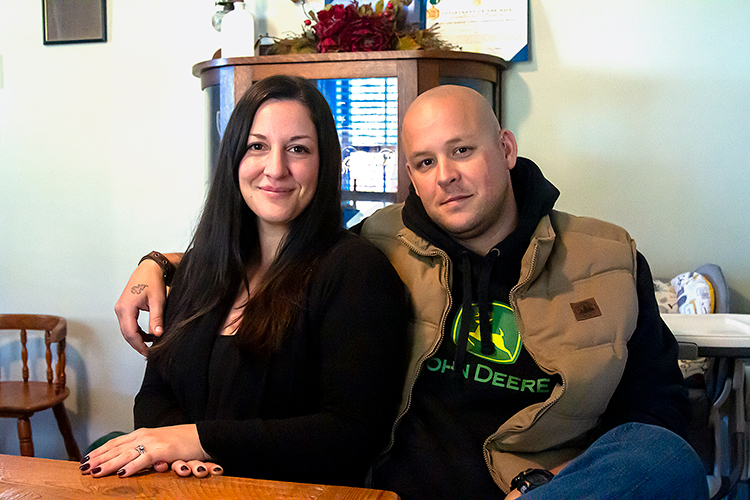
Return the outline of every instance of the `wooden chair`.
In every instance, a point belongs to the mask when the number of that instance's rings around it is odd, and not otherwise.
[[[22,381],[0,381],[0,418],[17,418],[17,427],[20,444],[20,452],[22,456],[34,456],[30,417],[36,412],[52,408],[57,423],[64,440],[67,453],[70,460],[81,460],[81,455],[73,434],[64,403],[70,392],[66,386],[65,367],[65,341],[67,330],[67,322],[63,317],[43,315],[8,314],[0,314],[0,330],[20,330],[22,366]],[[29,381],[29,374],[27,342],[27,330],[44,331],[44,341],[46,348],[46,382]],[[57,343],[57,362],[53,369],[51,343]]]

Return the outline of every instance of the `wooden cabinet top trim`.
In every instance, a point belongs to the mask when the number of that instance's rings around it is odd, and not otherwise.
[[[422,50],[407,51],[350,52],[304,54],[270,55],[234,58],[223,58],[213,59],[195,64],[192,69],[192,74],[200,78],[203,71],[227,66],[254,65],[269,65],[324,62],[371,61],[429,59],[439,59],[444,60],[448,59],[477,62],[491,64],[505,69],[508,64],[505,60],[493,55],[477,53],[456,51]]]

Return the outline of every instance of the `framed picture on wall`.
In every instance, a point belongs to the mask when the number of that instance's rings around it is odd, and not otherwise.
[[[458,46],[465,51],[492,54],[509,61],[528,61],[528,16],[529,0],[494,0],[490,1],[472,0],[426,0],[426,27],[431,28],[437,26],[441,37],[448,42]]]
[[[43,28],[43,41],[44,45],[75,43],[106,42],[107,38],[106,27],[106,0],[42,0]]]

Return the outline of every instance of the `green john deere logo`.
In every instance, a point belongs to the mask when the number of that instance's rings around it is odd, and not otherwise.
[[[467,352],[483,359],[497,363],[512,364],[516,361],[521,349],[522,343],[512,309],[508,305],[494,302],[490,314],[490,325],[492,332],[492,340],[495,350],[491,355],[486,355],[481,352],[479,313],[477,304],[472,304],[473,321],[470,325]],[[463,308],[461,308],[454,319],[452,333],[453,342],[457,343],[460,327],[461,319],[463,315]]]

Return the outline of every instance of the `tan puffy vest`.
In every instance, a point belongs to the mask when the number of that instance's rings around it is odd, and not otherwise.
[[[507,420],[485,443],[485,458],[495,481],[507,493],[512,477],[529,467],[552,468],[576,456],[586,445],[587,433],[595,428],[621,378],[627,359],[627,343],[636,326],[638,307],[635,277],[636,269],[635,243],[624,229],[609,223],[555,211],[540,221],[522,261],[520,282],[511,292],[511,302],[525,347],[544,371],[560,374],[564,385],[555,387],[546,402],[528,407]],[[412,389],[423,363],[438,349],[450,305],[451,265],[448,255],[403,226],[400,204],[382,209],[366,220],[361,233],[385,253],[407,286],[414,311],[410,332],[412,349],[398,420],[408,411]]]

